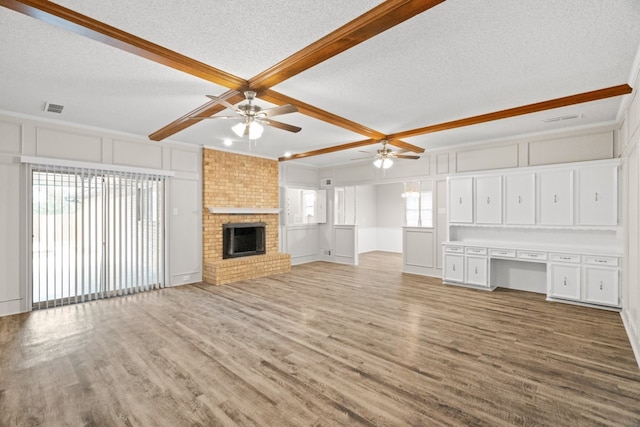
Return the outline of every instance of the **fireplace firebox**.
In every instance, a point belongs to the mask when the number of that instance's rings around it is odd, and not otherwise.
[[[223,259],[249,256],[262,254],[266,254],[265,237],[265,231],[266,223],[261,222],[255,223],[231,223],[223,224]]]

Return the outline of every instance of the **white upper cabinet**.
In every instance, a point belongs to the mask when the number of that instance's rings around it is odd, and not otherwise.
[[[527,173],[528,174],[505,175],[505,223],[512,225],[528,225],[535,224],[535,173]]]
[[[573,225],[573,170],[562,170],[560,171],[547,171],[539,173],[540,189],[539,194],[540,216],[540,225]]]
[[[502,224],[502,176],[480,176],[475,179],[476,223],[483,224]]]
[[[448,205],[449,222],[456,223],[473,223],[473,177],[463,177],[461,178],[450,178],[448,182],[449,184],[449,207]]]
[[[618,224],[617,211],[618,202],[617,197],[617,177],[618,175],[617,166],[607,165],[601,166],[583,168],[578,170],[578,199],[579,203],[578,216],[578,225],[610,225],[614,226]]]

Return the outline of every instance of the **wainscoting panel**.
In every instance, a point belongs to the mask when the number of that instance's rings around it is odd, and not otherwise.
[[[334,250],[333,257],[335,262],[354,265],[358,265],[358,250],[357,246],[358,236],[358,230],[356,225],[342,225],[340,226],[334,226]]]
[[[283,252],[290,253],[292,265],[296,265],[317,260],[318,256],[319,241],[318,226],[314,224],[301,226],[288,226],[284,228],[285,234],[286,250]]]

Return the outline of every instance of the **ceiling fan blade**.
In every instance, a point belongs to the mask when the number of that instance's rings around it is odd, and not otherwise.
[[[397,154],[392,157],[395,157],[401,159],[419,159],[420,157],[421,156],[411,155],[407,155]]]
[[[260,111],[258,115],[261,117],[272,117],[278,115],[293,113],[298,111],[297,107],[290,104],[280,106],[271,108]]]
[[[378,156],[374,155],[370,155],[372,156],[360,157],[356,158],[352,158],[349,160],[361,160],[372,159]]]
[[[193,117],[189,117],[189,119],[199,119],[197,120],[206,119],[228,119],[232,120],[237,119],[245,119],[241,116],[195,116]]]
[[[204,95],[209,98],[213,101],[229,109],[236,111],[238,111],[238,110],[235,106],[223,99],[219,97],[211,95]]]
[[[260,119],[259,122],[264,124],[270,126],[291,132],[297,133],[302,129],[299,127],[276,121],[268,119]]]

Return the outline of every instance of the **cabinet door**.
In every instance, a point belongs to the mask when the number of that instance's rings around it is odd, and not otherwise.
[[[505,176],[505,203],[506,207],[505,216],[505,223],[508,224],[518,225],[535,224],[535,173],[527,174],[509,175]]]
[[[549,263],[548,266],[548,270],[549,296],[554,297],[575,300],[580,300],[581,295],[580,268],[581,266]]]
[[[443,279],[446,281],[457,282],[462,283],[464,276],[464,267],[463,263],[464,257],[460,255],[445,254],[444,259],[445,264],[443,273],[444,275]]]
[[[583,168],[578,171],[578,182],[579,190],[578,195],[579,205],[578,216],[580,225],[617,225],[617,206],[618,202],[617,197],[617,166],[599,166]]]
[[[453,178],[449,179],[449,191],[448,195],[449,199],[449,222],[466,223],[473,223],[473,177],[465,177],[463,178]]]
[[[487,224],[502,224],[502,176],[482,176],[475,179],[476,223]]]
[[[619,306],[619,297],[618,268],[608,268],[589,266],[584,266],[585,282],[585,301],[591,303],[615,306]]]
[[[544,225],[573,225],[573,171],[551,171],[539,173],[540,183],[540,223]]]
[[[488,262],[486,257],[467,256],[466,259],[465,271],[466,273],[466,279],[465,283],[481,286],[487,286],[488,271],[487,266]]]

